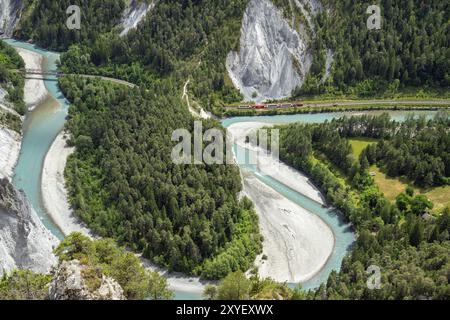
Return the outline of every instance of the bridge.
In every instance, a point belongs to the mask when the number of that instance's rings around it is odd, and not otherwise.
[[[137,86],[134,84],[123,80],[102,76],[97,75],[77,74],[66,74],[62,72],[56,70],[52,71],[48,70],[49,71],[44,71],[40,69],[33,69],[25,68],[27,69],[15,70],[16,71],[22,73],[26,78],[31,76],[41,76],[38,78],[28,78],[30,79],[45,80],[52,81],[56,81],[55,77],[56,78],[66,76],[75,75],[87,78],[92,78],[96,79],[97,78],[102,80],[111,82],[127,86],[131,88],[135,88]]]
[[[45,71],[38,69],[23,69],[25,70],[20,70],[20,72],[26,75],[35,75],[50,76],[59,77],[64,76],[64,73],[57,71]]]

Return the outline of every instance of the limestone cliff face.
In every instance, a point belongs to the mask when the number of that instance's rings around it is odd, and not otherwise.
[[[58,241],[44,226],[39,219],[37,215],[31,207],[22,192],[16,190],[6,178],[0,180],[0,273],[14,269],[27,269],[42,273],[47,273],[57,260],[53,253],[53,248],[57,245]]]
[[[131,30],[136,28],[138,24],[142,21],[150,10],[155,6],[156,0],[149,1],[137,0],[132,0],[129,5],[124,11],[122,18],[122,23],[123,29],[120,35],[124,36]]]
[[[93,270],[88,267],[83,265],[77,260],[71,261],[63,261],[57,269],[49,289],[49,300],[125,300],[122,287],[112,278],[107,277],[98,270]]]
[[[0,179],[7,177],[10,178],[12,177],[14,167],[17,161],[19,155],[21,143],[21,137],[18,133],[11,130],[7,128],[7,123],[0,123]],[[17,113],[13,110],[11,105],[7,101],[6,97],[8,93],[0,86],[0,113],[11,113],[17,116]]]
[[[305,30],[306,26],[301,24],[297,27],[293,28],[289,22],[283,17],[283,13],[270,0],[250,0],[243,17],[239,52],[229,52],[226,63],[229,75],[235,85],[241,92],[247,100],[254,100],[258,101],[288,97],[296,87],[302,84],[311,66],[312,57],[308,49],[310,39]],[[313,16],[322,8],[317,0],[294,0],[290,5],[297,6],[302,12],[306,19],[305,23],[309,28],[314,33]]]
[[[17,133],[4,127],[0,123],[0,179],[6,177],[11,178],[13,173],[13,169],[17,161],[19,155],[21,143],[21,136]]]
[[[22,0],[0,0],[0,36],[4,36],[9,37],[11,36],[18,21],[19,21],[22,9],[22,4],[23,6]]]

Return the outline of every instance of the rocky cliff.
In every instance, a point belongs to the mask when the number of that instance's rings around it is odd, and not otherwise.
[[[7,178],[0,180],[0,274],[15,268],[32,270],[36,272],[45,273],[55,264],[57,260],[52,251],[59,241],[46,229],[26,199],[24,194],[13,187]]]
[[[282,11],[269,0],[250,0],[243,17],[241,32],[240,47],[238,52],[232,52],[228,55],[226,64],[229,75],[236,87],[240,90],[247,100],[261,101],[267,99],[276,99],[290,96],[293,90],[304,82],[306,76],[311,66],[312,56],[308,49],[310,38],[307,29],[314,33],[313,16],[322,9],[318,0],[295,0],[291,5],[300,9],[305,19],[301,19],[298,25],[295,24],[296,19],[292,16],[292,23],[288,22]]]
[[[17,161],[19,155],[21,143],[21,137],[18,133],[8,129],[4,127],[0,123],[0,179],[5,177],[10,178],[12,177],[14,167]]]
[[[120,35],[124,36],[131,30],[137,27],[138,24],[144,19],[146,15],[155,5],[156,1],[154,0],[149,1],[139,0],[131,0],[130,4],[124,11],[122,18],[122,23],[123,29]]]
[[[22,0],[0,0],[0,36],[4,36],[9,37],[12,35],[14,28],[19,20],[21,14],[23,3],[22,5]]]
[[[56,271],[52,282],[49,289],[49,300],[125,300],[122,288],[114,279],[107,277],[99,270],[82,264],[76,260],[71,261],[63,261],[58,267]]]

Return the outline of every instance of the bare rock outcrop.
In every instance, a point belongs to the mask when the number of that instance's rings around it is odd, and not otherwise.
[[[12,34],[16,25],[20,18],[23,5],[22,0],[0,0],[0,36],[10,37]]]
[[[8,128],[8,123],[0,123],[0,179],[7,177],[8,178],[12,178],[13,171],[19,156],[21,144],[21,135],[18,133]],[[4,113],[10,113],[16,116],[19,116],[16,111],[13,110],[11,103],[7,101],[7,97],[8,93],[4,88],[0,87],[0,116]]]
[[[147,1],[143,0],[131,0],[130,4],[124,11],[122,17],[122,23],[123,29],[120,35],[125,36],[130,30],[135,29],[140,22],[145,18],[147,14],[156,4],[156,0]]]
[[[125,300],[122,288],[113,278],[107,277],[98,269],[81,264],[77,259],[70,261],[63,261],[56,270],[54,277],[49,289],[49,300]]]
[[[18,133],[4,127],[0,123],[0,179],[6,177],[11,178],[13,174],[13,170],[19,156],[21,144],[21,137]]]
[[[304,82],[306,76],[311,66],[312,58],[308,48],[309,44],[307,35],[293,28],[284,17],[282,12],[270,0],[250,0],[244,14],[241,30],[241,35],[239,52],[229,52],[226,63],[228,73],[234,84],[241,92],[247,101],[253,100],[258,101],[269,99],[277,99],[291,96],[293,90]]]
[[[53,249],[59,242],[44,226],[22,192],[15,189],[8,179],[0,179],[0,273],[14,269],[26,269],[42,273],[47,273],[56,262],[57,260],[53,253]]]

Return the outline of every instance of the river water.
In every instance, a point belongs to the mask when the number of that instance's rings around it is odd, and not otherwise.
[[[46,227],[59,239],[63,239],[63,234],[48,216],[43,205],[41,189],[41,177],[44,159],[52,143],[63,128],[68,114],[69,104],[60,90],[56,78],[50,78],[44,82],[51,96],[27,115],[24,124],[24,134],[21,151],[13,179],[13,184],[24,191],[33,207]],[[345,222],[340,214],[322,206],[313,200],[289,188],[280,181],[254,173],[261,181],[287,198],[318,216],[329,225],[335,236],[336,240],[335,248],[332,255],[323,269],[312,279],[302,284],[305,289],[315,288],[326,281],[332,270],[339,270],[344,257],[350,250],[355,238],[352,228]],[[309,114],[249,117],[238,117],[227,119],[222,122],[225,128],[236,122],[290,123],[297,122],[318,123],[348,114],[349,113],[323,113],[321,114]],[[44,70],[57,70],[57,61],[60,55],[36,47],[30,44],[14,40],[4,40],[12,46],[24,48],[44,56]],[[200,293],[176,292],[176,299],[200,299]],[[399,121],[403,120],[411,112],[399,111],[390,111],[392,118]],[[414,114],[424,114],[430,116],[436,113],[431,111],[421,111]]]
[[[41,177],[43,165],[45,157],[53,142],[64,126],[65,120],[68,114],[69,103],[65,98],[59,88],[58,83],[56,78],[46,77],[48,79],[43,82],[51,95],[32,111],[27,113],[23,129],[24,133],[20,155],[14,172],[13,183],[18,189],[23,189],[31,204],[46,227],[56,236],[61,240],[64,235],[48,216],[44,207],[41,194]],[[59,58],[59,54],[41,49],[30,44],[10,39],[4,41],[12,46],[26,49],[40,54],[44,57],[43,66],[44,70],[57,70],[57,61]]]

